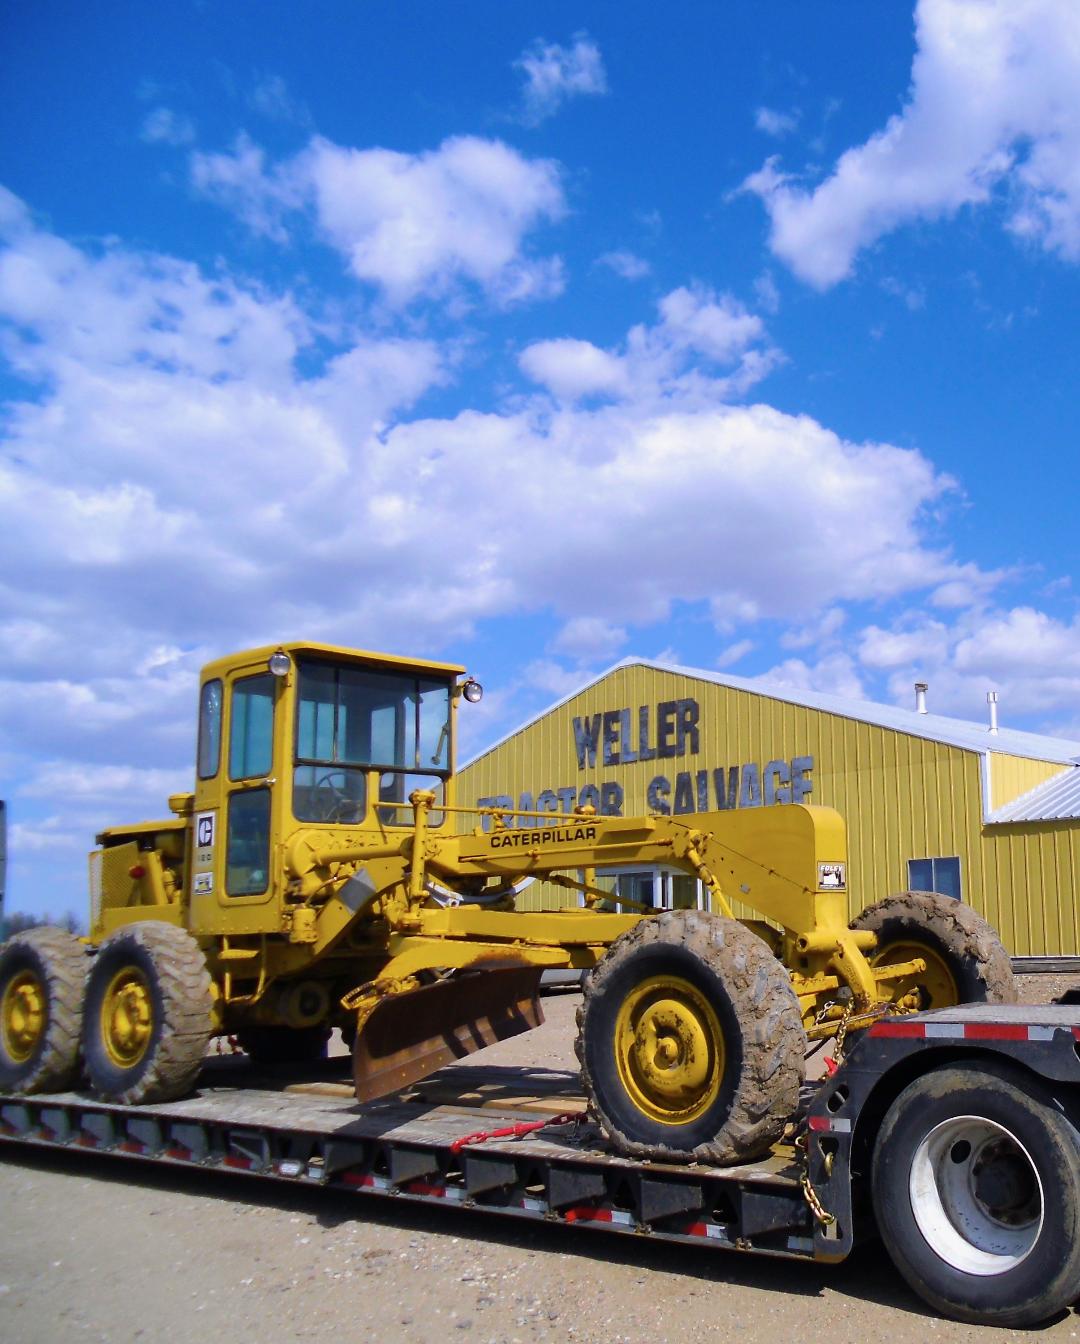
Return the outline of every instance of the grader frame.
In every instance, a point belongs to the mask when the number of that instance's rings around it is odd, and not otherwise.
[[[173,819],[110,828],[91,857],[91,942],[98,951],[87,989],[83,1049],[94,1083],[129,1100],[159,1099],[190,1083],[199,1058],[197,1032],[237,1035],[257,1054],[268,1041],[318,1044],[335,1024],[352,1037],[358,1097],[367,1100],[397,1089],[457,1056],[539,1023],[538,978],[545,968],[597,969],[594,1019],[622,1042],[618,1077],[654,1118],[660,1139],[630,1151],[667,1153],[667,1136],[689,1118],[700,1129],[734,1103],[712,1075],[742,1058],[753,1034],[763,1070],[770,1050],[798,1051],[798,1076],[806,1041],[867,1025],[881,1013],[1009,992],[986,987],[973,931],[965,924],[963,947],[905,929],[885,947],[879,921],[848,924],[845,824],[832,808],[792,804],[674,817],[597,815],[590,807],[559,814],[462,806],[454,796],[457,705],[478,689],[461,667],[297,641],[238,654],[208,665],[200,678],[200,719],[195,791],[169,798]],[[638,937],[646,913],[610,913],[596,871],[661,864],[696,877],[710,894],[712,915],[664,918]],[[23,982],[48,978],[25,948],[7,982],[0,957],[4,1031],[31,1064],[49,1026]],[[517,911],[514,897],[528,879],[543,879],[573,893],[579,903],[554,911]],[[589,1056],[589,994],[578,1047],[586,1083],[604,1091],[605,1053]],[[172,1030],[181,1065],[147,1063]],[[0,1074],[35,1076],[3,1046]],[[181,969],[171,990],[160,983],[159,964]],[[728,1150],[696,1140],[685,1149],[714,1157]],[[760,917],[738,924],[732,917],[736,901]],[[729,1001],[729,982],[742,978],[741,1002]],[[611,1016],[602,1005],[615,994],[625,1002]],[[170,993],[180,1027],[166,1022]],[[62,1060],[39,1076],[60,1078]],[[770,1018],[760,1032],[746,1017]]]

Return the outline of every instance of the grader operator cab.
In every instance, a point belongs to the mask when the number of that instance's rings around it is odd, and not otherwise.
[[[882,1013],[1015,998],[1008,958],[994,932],[969,907],[930,893],[908,893],[882,900],[848,925],[844,823],[832,809],[794,805],[675,817],[511,812],[460,806],[454,791],[455,720],[460,701],[480,692],[461,667],[299,642],[222,658],[201,672],[195,790],[169,799],[172,818],[107,829],[90,857],[91,929],[85,942],[50,927],[18,935],[0,950],[0,1091],[62,1091],[85,1073],[96,1094],[121,1103],[164,1101],[191,1090],[212,1036],[231,1035],[257,1060],[302,1060],[320,1056],[335,1025],[352,1044],[357,1095],[362,1102],[397,1091],[451,1060],[540,1023],[537,981],[547,967],[588,970],[576,1048],[592,1112],[616,1149],[630,1156],[720,1162],[747,1160],[777,1140],[797,1105],[808,1043],[865,1029]],[[695,875],[709,892],[711,911],[610,913],[595,870],[657,863]],[[530,879],[545,879],[570,893],[561,911],[517,911],[516,893]],[[735,920],[732,900],[755,912],[753,920]]]

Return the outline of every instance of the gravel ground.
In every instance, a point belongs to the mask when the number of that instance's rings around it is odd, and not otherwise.
[[[533,1344],[537,1341],[625,1344],[738,1340],[756,1344],[799,1337],[862,1342],[1009,1340],[1032,1332],[990,1331],[937,1319],[908,1291],[878,1245],[870,1245],[836,1268],[672,1247],[598,1233],[516,1223],[454,1210],[424,1209],[293,1187],[279,1188],[234,1176],[141,1168],[86,1154],[0,1152],[0,1200],[6,1227],[0,1246],[0,1339],[9,1344],[60,1344],[69,1340],[235,1342],[375,1340],[448,1344],[461,1337],[477,1344]],[[482,1061],[573,1068],[573,1017],[580,995],[564,992],[546,999],[548,1021],[542,1029],[483,1053]],[[1035,1334],[1053,1344],[1080,1338],[1080,1319],[1072,1312]],[[1044,1002],[1069,983],[1050,977],[1024,977],[1024,1001]]]

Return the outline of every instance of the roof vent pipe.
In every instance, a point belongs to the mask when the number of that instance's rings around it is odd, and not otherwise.
[[[987,701],[989,713],[989,733],[996,735],[998,732],[998,693],[995,689],[987,692]]]
[[[914,685],[916,701],[916,713],[923,714],[927,714],[927,698],[928,684],[924,682],[918,682]]]

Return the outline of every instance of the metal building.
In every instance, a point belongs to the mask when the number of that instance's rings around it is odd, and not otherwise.
[[[967,901],[997,927],[1013,956],[1080,956],[1080,743],[997,727],[996,702],[985,725],[925,713],[925,687],[918,688],[917,708],[911,710],[780,688],[701,670],[628,659],[553,706],[462,767],[459,798],[463,804],[561,812],[589,802],[604,813],[690,812],[806,801],[833,806],[848,824],[848,885],[853,913],[883,896],[907,888],[937,890]],[[616,894],[662,907],[701,903],[696,882],[681,875],[652,870],[608,880]],[[567,893],[535,887],[519,903],[563,906]]]

